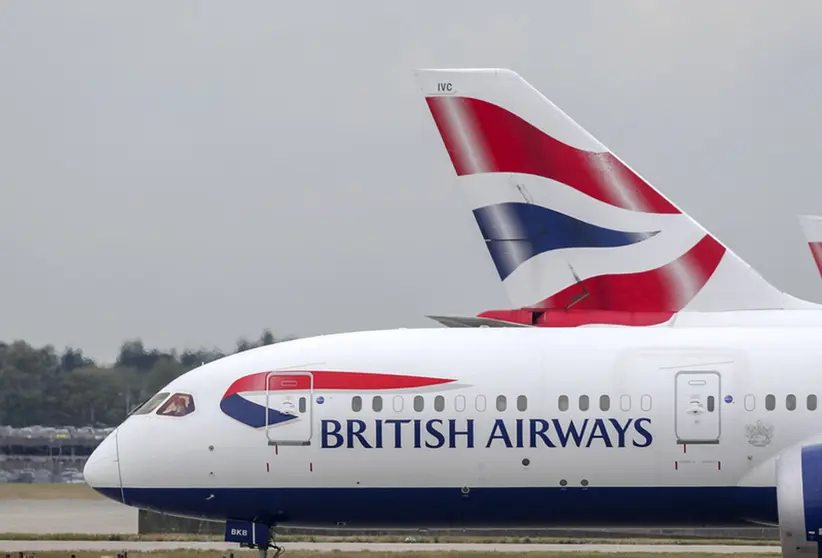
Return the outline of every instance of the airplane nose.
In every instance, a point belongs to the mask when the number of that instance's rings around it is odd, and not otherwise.
[[[119,429],[114,429],[97,447],[88,458],[83,470],[83,475],[87,484],[105,496],[119,502],[123,502],[122,495],[119,465],[118,446],[117,438]]]

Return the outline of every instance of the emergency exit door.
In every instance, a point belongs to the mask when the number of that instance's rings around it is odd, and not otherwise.
[[[675,399],[675,425],[677,442],[681,444],[718,444],[721,432],[720,390],[721,384],[721,375],[715,371],[679,371],[675,377],[676,392]]]
[[[313,432],[312,410],[313,380],[313,373],[306,371],[275,371],[268,374],[266,380],[266,397],[267,417],[265,430],[269,445],[310,445]]]

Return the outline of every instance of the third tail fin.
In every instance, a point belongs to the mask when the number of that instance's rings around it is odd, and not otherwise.
[[[813,258],[819,272],[822,276],[822,217],[809,215],[798,215],[799,221]]]

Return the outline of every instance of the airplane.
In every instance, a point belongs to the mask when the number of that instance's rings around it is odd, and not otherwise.
[[[87,484],[111,499],[135,507],[180,516],[225,521],[225,540],[278,555],[282,550],[272,532],[277,525],[422,528],[426,527],[651,526],[726,525],[748,522],[779,526],[783,557],[822,555],[822,436],[817,423],[822,327],[811,323],[812,310],[776,290],[657,196],[637,185],[628,195],[582,183],[586,192],[617,204],[634,203],[659,210],[629,223],[620,210],[598,224],[629,232],[654,232],[655,249],[667,258],[674,248],[689,249],[670,230],[696,243],[697,255],[680,262],[680,274],[671,274],[676,290],[661,282],[640,283],[694,306],[694,314],[740,315],[726,326],[672,323],[667,327],[431,328],[352,332],[292,340],[227,356],[179,376],[139,408],[98,445],[83,469]],[[477,101],[497,128],[530,129],[505,122],[514,112],[578,147],[591,147],[518,74],[505,69],[419,70],[417,76],[430,103],[442,92],[464,113]],[[684,273],[704,258],[716,265],[711,274]],[[564,198],[592,208],[581,195],[568,191]],[[619,269],[623,259],[608,258],[599,264]],[[574,259],[589,277],[595,263]],[[595,162],[617,167],[612,159],[601,158]],[[707,306],[721,307],[721,312],[700,312]],[[504,152],[492,164],[504,167]],[[521,144],[512,133],[508,146]]]
[[[822,276],[822,217],[810,215],[798,215],[799,221],[813,258],[819,272]]]
[[[690,313],[716,313],[709,321],[732,324],[748,318],[741,311],[812,307],[773,289],[754,269],[619,159],[610,150],[528,84],[501,74],[492,87],[477,91],[486,84],[483,75],[473,79],[461,78],[459,90],[450,82],[422,85],[427,104],[456,176],[457,186],[465,196],[512,307],[481,312],[476,316],[428,315],[447,327],[570,327],[594,325],[649,326],[683,322],[705,324],[705,317]],[[762,323],[772,325],[770,316]]]

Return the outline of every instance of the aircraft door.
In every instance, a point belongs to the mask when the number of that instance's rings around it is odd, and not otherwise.
[[[721,376],[717,371],[680,371],[675,374],[676,389],[675,402],[675,424],[677,443],[700,444],[718,444],[721,432],[720,394]]]
[[[313,393],[313,374],[308,371],[273,371],[266,377],[266,406],[269,410],[267,414],[266,427],[266,435],[269,445],[310,445],[313,432],[312,407]]]

